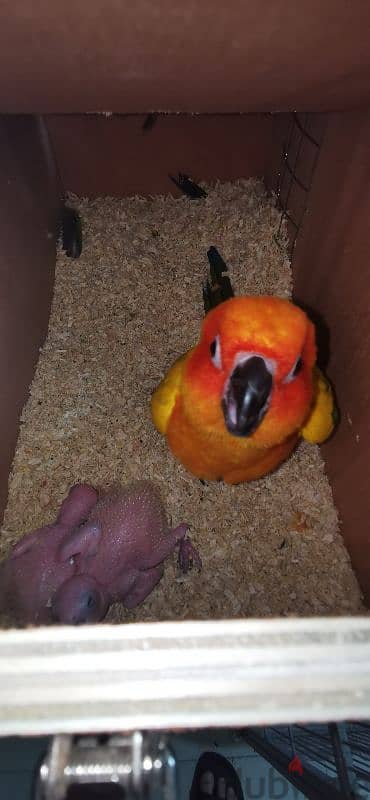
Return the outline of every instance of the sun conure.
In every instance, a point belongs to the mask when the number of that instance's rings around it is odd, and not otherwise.
[[[161,434],[165,435],[170,449],[189,471],[199,478],[207,480],[222,480],[231,484],[254,480],[273,470],[288,457],[301,437],[316,444],[327,439],[335,426],[335,406],[331,387],[316,365],[315,328],[305,313],[290,301],[270,296],[245,296],[229,299],[210,311],[204,319],[198,344],[175,362],[152,396],[151,411],[154,424]]]

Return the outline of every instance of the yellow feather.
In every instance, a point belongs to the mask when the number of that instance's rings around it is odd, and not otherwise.
[[[166,435],[167,426],[175,404],[181,382],[184,364],[191,351],[177,359],[157,388],[153,394],[151,400],[151,412],[152,420],[156,428],[162,435]]]
[[[318,444],[324,442],[330,436],[334,429],[337,419],[337,411],[332,389],[328,381],[316,365],[314,369],[314,387],[315,395],[313,405],[309,416],[305,424],[301,430],[302,437],[307,441],[314,444]]]

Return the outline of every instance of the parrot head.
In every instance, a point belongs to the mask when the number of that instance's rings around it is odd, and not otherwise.
[[[249,438],[260,446],[268,446],[284,439],[298,431],[310,411],[313,392],[313,368],[316,358],[315,333],[313,325],[304,312],[290,301],[270,296],[247,296],[231,298],[210,311],[204,319],[200,339],[186,363],[183,398],[186,411],[195,426],[207,427],[215,433],[222,430],[236,437]]]

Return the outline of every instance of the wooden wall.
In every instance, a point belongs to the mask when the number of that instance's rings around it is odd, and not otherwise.
[[[0,117],[0,203],[1,207],[0,222],[0,371],[1,377],[0,410],[0,519],[6,502],[8,478],[18,433],[19,419],[32,379],[39,350],[47,330],[54,276],[56,226],[60,189],[46,129],[40,117]]]
[[[295,251],[293,265],[295,299],[309,305],[322,316],[330,333],[328,372],[336,388],[341,414],[341,422],[338,432],[323,448],[336,503],[341,516],[343,535],[368,603],[370,599],[370,509],[369,467],[370,449],[370,112],[331,114],[326,117],[326,130],[302,228]]]
[[[271,114],[189,115],[160,115],[155,118],[153,126],[146,129],[147,115],[48,115],[46,119],[65,189],[83,196],[129,196],[135,194],[146,196],[157,193],[179,193],[169,178],[169,174],[177,175],[179,171],[192,176],[194,180],[203,180],[211,183],[218,179],[223,181],[252,176],[264,177],[272,156],[276,161],[280,154],[280,144],[277,139],[275,118]]]
[[[339,110],[357,107],[370,102],[370,50],[369,46],[370,6],[367,0],[273,0],[234,0],[228,3],[223,0],[143,0],[127,3],[117,1],[75,0],[71,7],[48,0],[24,0],[3,0],[1,7],[0,45],[0,111],[20,113],[76,113],[103,111],[122,113],[141,113],[154,110],[210,113],[301,110]]]

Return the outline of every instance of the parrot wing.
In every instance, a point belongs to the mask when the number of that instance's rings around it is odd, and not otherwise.
[[[151,400],[151,414],[154,425],[161,434],[165,435],[170,417],[174,408],[179,391],[181,383],[184,366],[189,356],[192,351],[189,351],[177,359],[157,388],[153,394]]]
[[[338,414],[332,389],[329,382],[316,365],[314,368],[314,389],[315,393],[313,405],[310,414],[301,430],[302,437],[307,441],[314,444],[319,444],[327,440],[333,431],[338,419]]]

